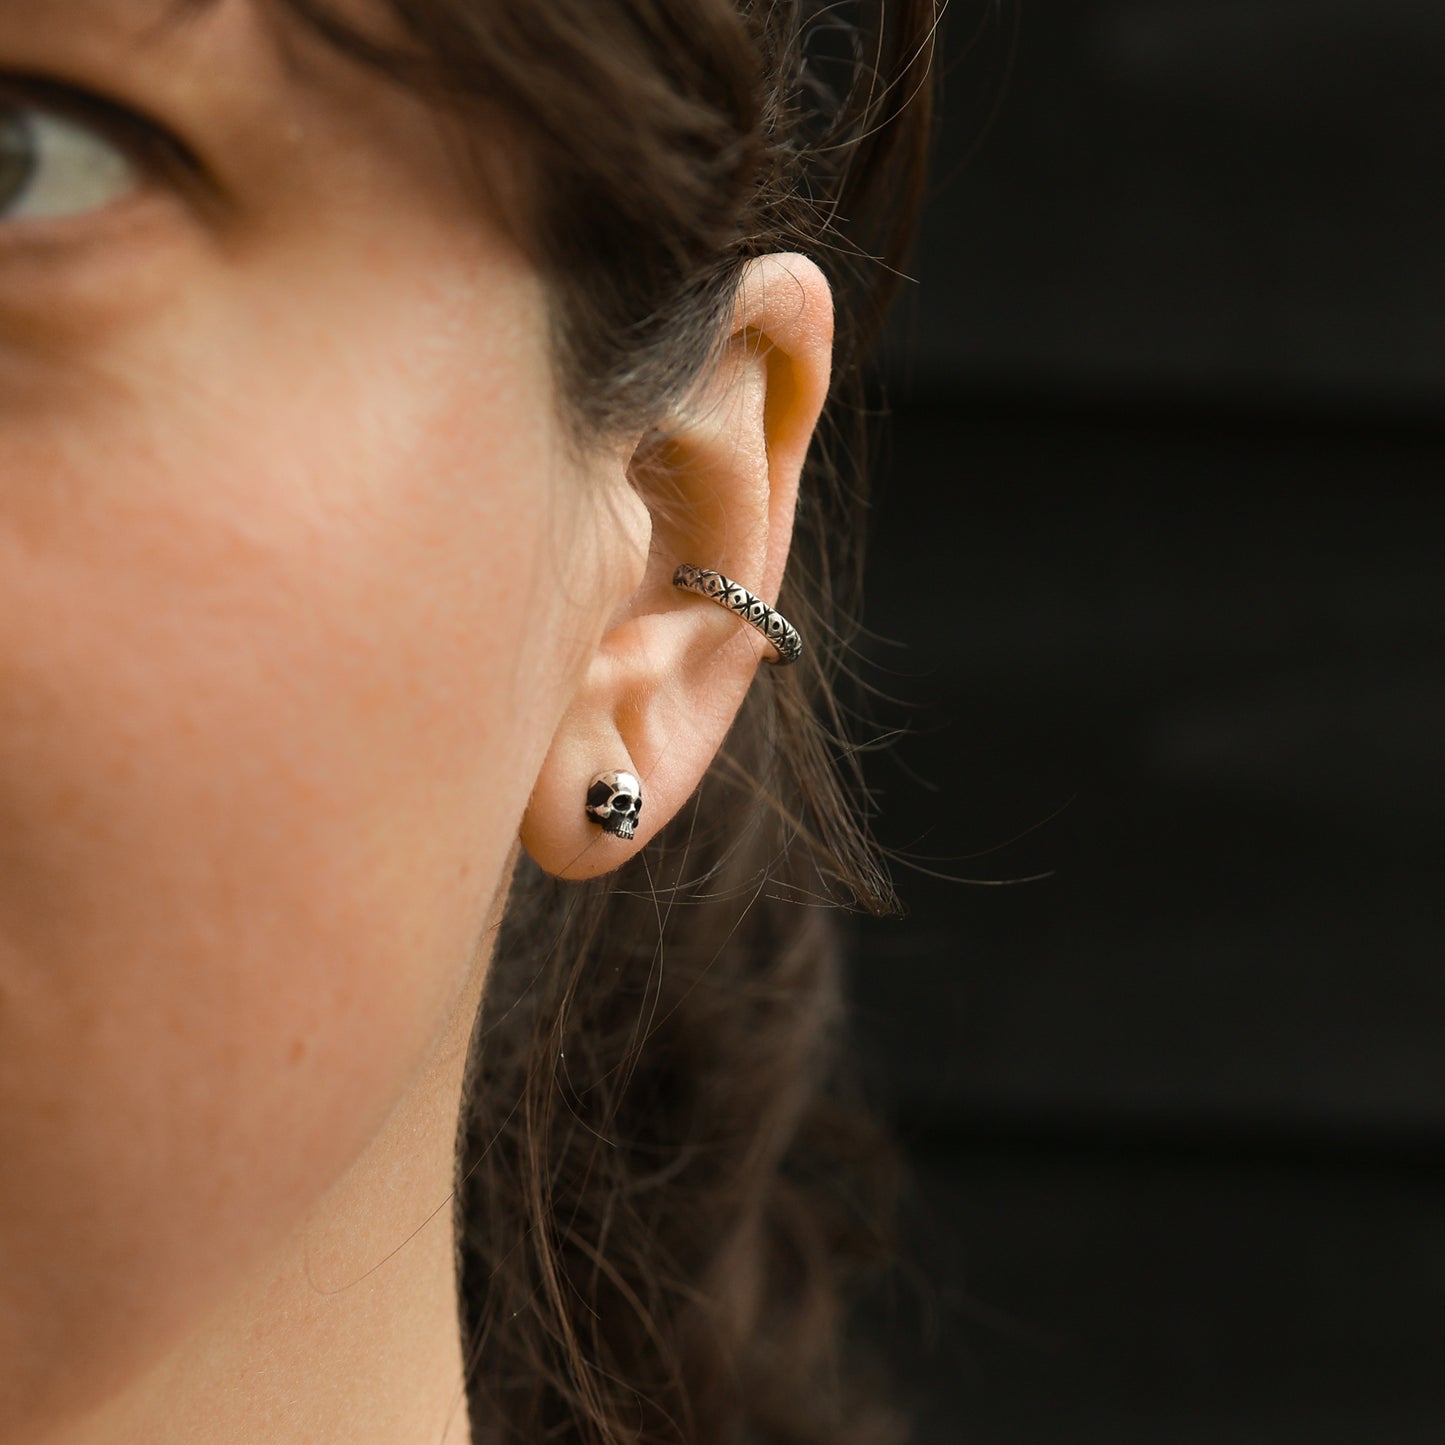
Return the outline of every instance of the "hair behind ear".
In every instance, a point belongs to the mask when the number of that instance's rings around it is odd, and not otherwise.
[[[777,602],[809,642],[803,662],[756,678],[714,763],[668,825],[609,879],[568,883],[522,861],[473,1047],[477,1087],[460,1162],[464,1284],[477,1440],[693,1445],[890,1445],[905,1434],[865,1371],[845,1359],[847,1288],[888,1256],[896,1155],[850,1093],[830,903],[887,913],[896,899],[869,835],[870,802],[839,688],[847,676],[861,581],[867,415],[858,360],[880,322],[912,234],[930,125],[928,75],[935,18],[933,0],[844,0],[844,6],[724,0],[568,0],[549,6],[483,6],[489,47],[471,46],[476,63],[509,67],[503,102],[527,129],[538,118],[539,262],[556,282],[563,369],[584,425],[605,430],[649,420],[697,374],[747,260],[766,251],[802,251],[826,269],[840,314],[831,402],[805,468]],[[695,147],[707,205],[688,209],[662,181]],[[633,143],[667,153],[666,166],[635,165]],[[627,147],[608,149],[621,115],[637,127]],[[450,31],[449,74],[466,68]],[[440,11],[443,0],[414,0],[413,15]],[[602,75],[597,89],[571,83],[581,73]],[[588,125],[590,104],[612,110]]]

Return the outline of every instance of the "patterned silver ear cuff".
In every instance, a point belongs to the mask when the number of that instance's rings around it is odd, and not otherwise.
[[[624,770],[603,772],[593,779],[587,794],[585,809],[587,815],[609,833],[623,839],[634,839],[642,803],[640,782],[633,774]]]
[[[672,581],[675,586],[713,601],[733,612],[760,632],[776,651],[775,665],[786,665],[796,662],[803,652],[803,642],[797,630],[779,613],[748,590],[719,573],[690,564],[682,564],[676,570]]]

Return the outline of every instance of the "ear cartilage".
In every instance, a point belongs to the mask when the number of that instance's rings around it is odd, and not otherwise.
[[[803,652],[803,642],[795,627],[779,613],[747,589],[716,571],[702,568],[692,564],[682,564],[675,571],[672,585],[715,602],[731,611],[755,628],[775,648],[776,656],[770,660],[777,665],[787,665],[796,662]]]
[[[587,794],[585,809],[587,815],[607,832],[622,839],[634,839],[642,804],[641,784],[634,774],[624,770],[603,772],[593,779]]]

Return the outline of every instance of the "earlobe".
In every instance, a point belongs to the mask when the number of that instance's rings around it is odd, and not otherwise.
[[[646,573],[624,616],[603,635],[555,735],[521,827],[522,843],[539,866],[560,876],[582,879],[610,871],[635,853],[678,812],[702,780],[736,716],[761,661],[790,662],[803,645],[775,605],[786,566],[801,475],[830,379],[833,307],[827,282],[815,265],[801,256],[767,256],[750,262],[737,291],[731,337],[721,364],[669,421],[664,446],[650,449],[640,489],[652,512],[653,542]],[[601,782],[627,773],[641,807],[613,828],[602,814]]]

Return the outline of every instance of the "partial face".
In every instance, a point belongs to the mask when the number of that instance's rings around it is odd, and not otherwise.
[[[0,393],[0,1421],[18,1418],[46,1360],[68,1359],[64,1390],[94,1388],[183,1321],[235,1263],[280,1234],[352,1159],[426,1055],[464,980],[590,623],[562,576],[577,562],[588,479],[564,459],[547,361],[542,291],[525,261],[486,219],[427,113],[244,0],[226,0],[198,21],[142,38],[163,7],[136,0],[4,0],[0,15]],[[77,93],[147,114],[195,155],[195,171],[147,140],[144,122],[110,122]]]

